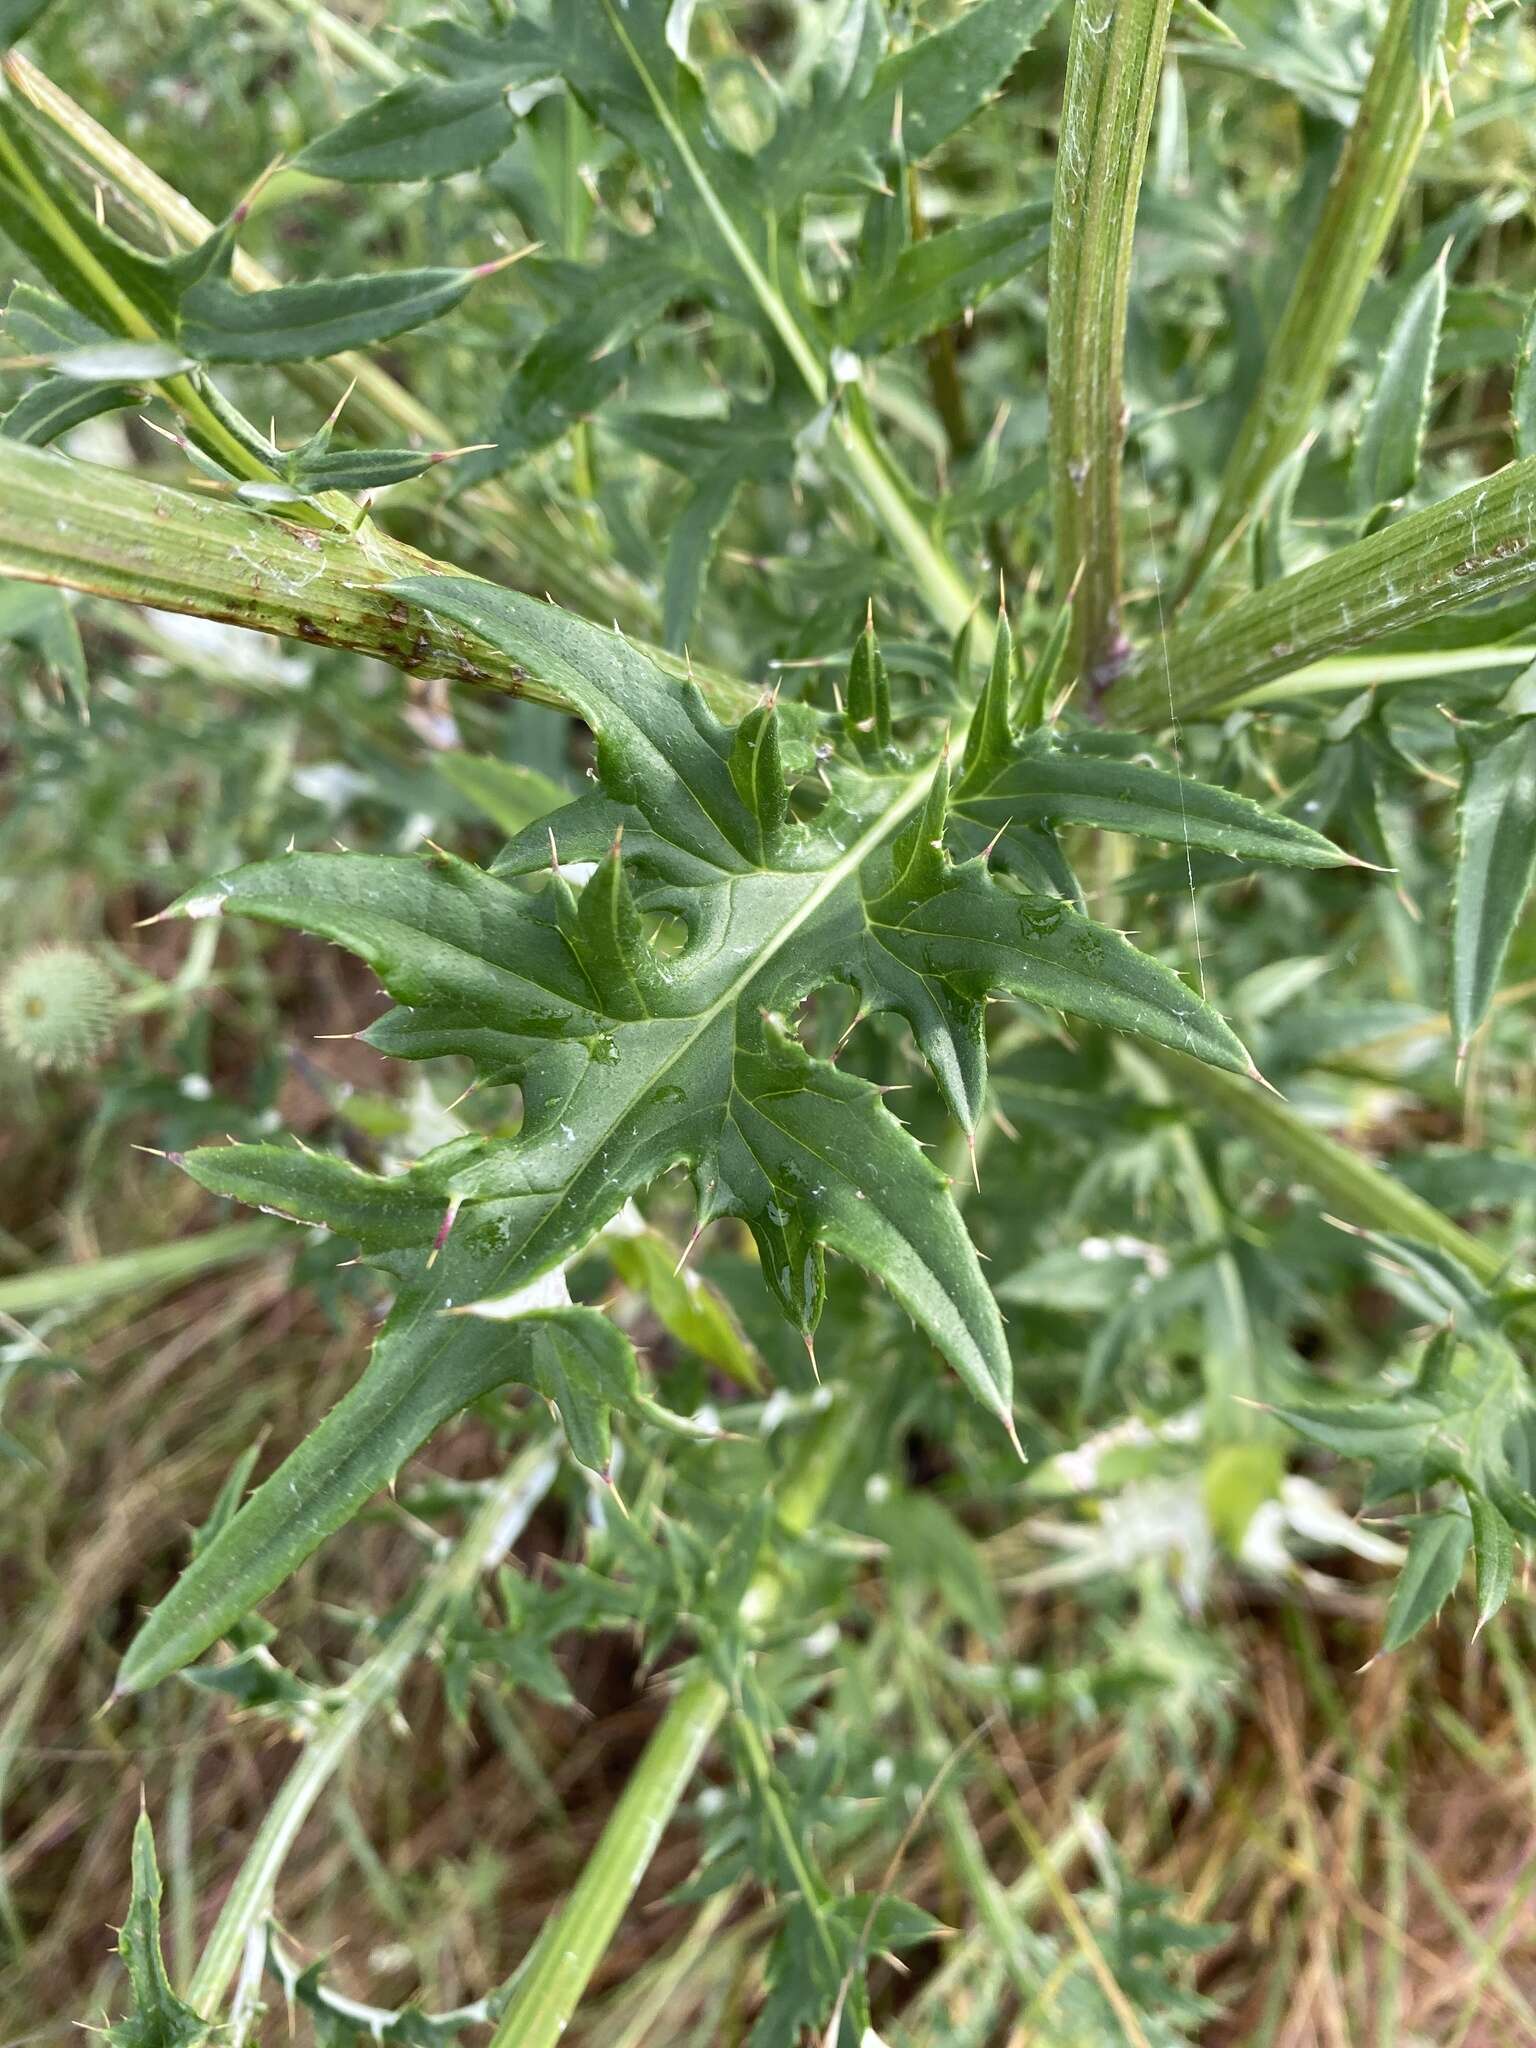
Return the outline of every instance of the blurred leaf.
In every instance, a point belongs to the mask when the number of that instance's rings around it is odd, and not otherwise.
[[[1411,292],[1390,332],[1354,454],[1353,481],[1357,505],[1366,512],[1402,501],[1410,493],[1418,473],[1446,301],[1446,263],[1445,254]]]
[[[1493,1001],[1508,948],[1536,872],[1536,718],[1518,718],[1491,725],[1462,724],[1456,731],[1464,773],[1457,815],[1458,840],[1452,912],[1450,1009],[1457,1044],[1463,1057]]]
[[[310,143],[294,158],[295,166],[314,175],[349,182],[405,182],[440,179],[478,168],[495,158],[512,141],[516,125],[508,100],[508,87],[519,80],[514,77],[472,77],[458,81],[414,78],[392,89]]]
[[[901,253],[890,270],[871,287],[864,286],[864,271],[856,272],[853,287],[838,313],[839,337],[845,346],[879,351],[922,338],[954,322],[999,286],[1045,255],[1049,240],[1049,202],[1042,201],[916,241]]]
[[[1506,1518],[1494,1504],[1475,1491],[1466,1495],[1475,1550],[1478,1631],[1503,1607],[1511,1583],[1515,1551],[1512,1531]]]
[[[1382,1650],[1385,1654],[1401,1647],[1434,1618],[1457,1587],[1474,1529],[1467,1513],[1449,1510],[1423,1519],[1414,1530],[1388,1608]]]

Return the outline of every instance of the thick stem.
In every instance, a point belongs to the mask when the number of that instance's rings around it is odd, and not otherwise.
[[[546,1444],[534,1444],[523,1451],[486,1495],[451,1552],[426,1574],[410,1612],[392,1631],[385,1645],[347,1680],[318,1733],[312,1735],[270,1807],[230,1889],[184,1996],[197,2012],[213,2015],[238,1971],[248,1938],[269,1912],[277,1879],[299,1830],[369,1719],[393,1699],[408,1667],[427,1646],[444,1612],[470,1591],[481,1574],[497,1565],[521,1532],[559,1469],[558,1459]]]
[[[1187,579],[1187,589],[1224,550],[1260,501],[1265,486],[1307,433],[1354,322],[1367,286],[1393,227],[1439,96],[1435,78],[1420,71],[1413,46],[1420,0],[1393,0],[1367,85],[1339,159],[1320,219],[1296,275],[1280,325],[1265,354],[1262,375],[1228,462],[1215,512]],[[1450,0],[1441,47],[1449,69],[1458,68],[1467,43],[1468,0]]]
[[[654,605],[622,568],[571,548],[566,537],[551,530],[547,510],[525,504],[501,482],[492,479],[465,492],[464,502],[476,510],[476,541],[497,550],[527,587],[555,592],[579,608],[601,617],[616,614],[638,627],[653,620]],[[213,223],[66,95],[17,49],[11,49],[0,61],[7,83],[67,139],[68,145],[186,248],[198,247],[214,230]],[[441,450],[464,438],[380,365],[364,354],[346,352],[321,362],[300,362],[276,366],[291,383],[329,409],[342,394],[353,389],[346,425],[376,440],[404,436],[412,445]],[[234,251],[232,276],[243,290],[274,289],[282,280],[243,250]]]
[[[556,2048],[608,1946],[672,1816],[731,1700],[725,1687],[708,1669],[700,1669],[674,1698],[652,1736],[577,1883],[557,1917],[546,1925],[518,1979],[489,2048]],[[815,1519],[835,1479],[861,1418],[856,1402],[844,1398],[808,1438],[778,1497],[779,1530],[801,1535]],[[771,1619],[787,1585],[776,1564],[765,1560],[754,1577],[742,1604],[743,1619],[758,1626]]]
[[[1536,457],[1528,457],[1439,503],[1415,512],[1214,614],[1175,629],[1162,652],[1150,652],[1121,686],[1115,712],[1129,724],[1155,725],[1168,719],[1168,679],[1174,686],[1178,716],[1213,714],[1271,681],[1452,611],[1516,591],[1536,577]]]
[[[1048,365],[1051,481],[1059,591],[1077,586],[1074,619],[1080,669],[1092,696],[1116,678],[1129,653],[1121,628],[1121,471],[1124,439],[1123,356],[1133,231],[1172,0],[1076,0],[1054,186],[1049,265]]]
[[[384,586],[403,577],[457,572],[365,524],[353,535],[329,532],[250,512],[234,502],[198,497],[12,441],[0,441],[0,576],[63,585],[139,605],[187,613],[370,655],[411,673],[464,681],[555,705],[564,701],[554,689],[473,636],[388,593]]]

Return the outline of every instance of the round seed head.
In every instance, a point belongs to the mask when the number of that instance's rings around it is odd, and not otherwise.
[[[0,1044],[21,1061],[39,1071],[76,1071],[94,1064],[105,1052],[114,1033],[120,1006],[119,988],[107,967],[90,951],[80,945],[63,944],[34,946],[21,954],[0,974]]]

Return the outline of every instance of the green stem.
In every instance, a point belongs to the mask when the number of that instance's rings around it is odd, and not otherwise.
[[[1220,1072],[1171,1050],[1139,1042],[1136,1050],[1166,1075],[1180,1099],[1198,1106],[1244,1134],[1314,1188],[1343,1220],[1370,1230],[1405,1237],[1450,1255],[1486,1287],[1506,1281],[1505,1262],[1498,1252],[1474,1237],[1359,1153],[1305,1121],[1286,1101],[1246,1079]]]
[[[271,4],[253,10],[275,25],[284,19],[301,21],[335,50],[387,88],[401,83],[407,74],[387,53],[378,49],[352,23],[333,13],[317,0],[271,0]]]
[[[853,402],[840,412],[835,432],[851,474],[864,493],[877,520],[912,566],[923,601],[936,622],[952,637],[975,615],[978,659],[989,654],[993,624],[984,609],[978,612],[972,593],[949,558],[914,511],[907,494],[877,442],[857,393]]]
[[[558,1459],[545,1443],[529,1445],[491,1488],[451,1551],[425,1576],[409,1613],[391,1632],[383,1648],[358,1668],[333,1698],[329,1715],[289,1772],[239,1870],[184,1994],[197,2012],[212,2016],[229,1990],[251,1934],[270,1910],[275,1885],[299,1830],[369,1719],[392,1700],[411,1662],[426,1649],[443,1614],[471,1591],[480,1575],[497,1564],[521,1532],[558,1471]]]
[[[460,574],[365,525],[352,535],[303,527],[214,498],[197,497],[105,468],[89,467],[17,442],[0,441],[0,575],[72,587],[126,602],[205,617],[373,656],[405,671],[469,682],[556,705],[562,695],[463,630],[391,596],[384,586],[403,577],[437,573]]]
[[[1295,278],[1280,325],[1265,354],[1262,375],[1228,462],[1214,515],[1188,576],[1186,590],[1225,551],[1263,495],[1265,486],[1306,435],[1346,342],[1367,286],[1394,225],[1438,97],[1434,76],[1421,73],[1414,53],[1415,23],[1422,0],[1393,0],[1367,84],[1338,162],[1321,216]],[[1468,0],[1450,0],[1440,48],[1452,71],[1466,49]]]
[[[974,610],[971,594],[954,565],[917,516],[879,443],[867,412],[853,392],[849,404],[840,407],[836,437],[854,477],[867,496],[879,520],[912,567],[924,602],[938,623],[951,634],[958,633]],[[835,394],[829,369],[740,231],[623,24],[613,0],[602,0],[612,26],[647,94],[659,125],[663,128],[724,245],[794,365],[815,405],[825,405]],[[1166,8],[1167,0],[1149,0]]]
[[[38,1270],[0,1280],[0,1314],[19,1318],[54,1309],[79,1309],[105,1299],[148,1288],[172,1285],[217,1268],[274,1250],[291,1238],[291,1225],[263,1221],[226,1226],[166,1244],[76,1264],[46,1266]]]
[[[1074,619],[1080,669],[1092,694],[1103,689],[1124,668],[1130,651],[1121,629],[1121,471],[1124,439],[1123,358],[1133,232],[1172,0],[1076,0],[1056,164],[1050,245],[1048,335],[1049,456],[1059,591],[1077,586]]]
[[[567,537],[548,531],[548,513],[525,505],[499,481],[487,481],[464,494],[477,515],[475,542],[495,548],[529,587],[552,590],[585,611],[600,616],[616,615],[637,626],[653,622],[655,605],[621,566],[573,551]],[[200,245],[215,230],[212,223],[47,78],[15,48],[0,61],[7,82],[109,180],[189,249]],[[320,363],[295,363],[277,366],[291,383],[329,408],[342,393],[356,387],[348,419],[379,439],[401,433],[416,446],[444,450],[462,437],[369,356],[349,351]],[[243,250],[234,251],[232,277],[243,290],[274,289],[282,280]]]
[[[1116,717],[1147,726],[1167,721],[1170,678],[1180,716],[1215,714],[1280,677],[1291,677],[1303,695],[1310,664],[1528,585],[1536,571],[1536,457],[1528,457],[1439,503],[1414,512],[1209,616],[1175,628],[1162,650],[1149,653],[1117,691]]]
[[[519,1977],[489,2048],[556,2048],[608,1946],[666,1828],[731,1700],[726,1688],[710,1671],[701,1668],[685,1683],[662,1717],[565,1905],[541,1933]],[[821,1510],[862,1418],[856,1402],[843,1399],[806,1440],[777,1500],[779,1529],[793,1535],[803,1534]],[[742,1604],[742,1619],[758,1627],[773,1617],[788,1583],[771,1558],[760,1564]]]

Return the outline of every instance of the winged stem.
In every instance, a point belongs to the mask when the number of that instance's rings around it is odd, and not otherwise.
[[[1176,626],[1166,642],[1167,673],[1172,679],[1179,717],[1217,714],[1238,699],[1289,676],[1306,695],[1309,665],[1398,633],[1438,616],[1527,587],[1536,568],[1536,457],[1527,457],[1458,492],[1245,597],[1220,612]],[[1167,721],[1167,685],[1160,655],[1125,678],[1116,696],[1116,720],[1152,728]]]
[[[1074,623],[1081,673],[1095,695],[1126,667],[1131,649],[1121,629],[1121,470],[1124,438],[1123,357],[1135,218],[1172,0],[1079,0],[1074,9],[1052,207],[1048,322],[1049,462],[1059,591],[1075,588]]]

